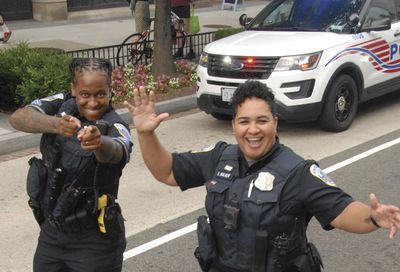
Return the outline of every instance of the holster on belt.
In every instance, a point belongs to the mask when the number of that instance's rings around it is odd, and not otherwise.
[[[48,175],[48,171],[45,165],[42,160],[35,157],[32,157],[29,161],[30,166],[27,177],[27,193],[29,197],[28,204],[32,210],[35,218],[40,226],[45,219],[42,208],[42,199],[45,189]]]
[[[325,267],[323,265],[322,259],[318,251],[314,244],[310,243],[308,243],[308,247],[309,251],[308,256],[310,259],[311,264],[312,266],[313,272],[321,272],[321,268]]]
[[[207,220],[207,217],[203,215],[198,218],[197,230],[198,242],[199,246],[196,249],[194,253],[195,256],[198,261],[202,271],[209,271],[212,264],[217,258],[217,252],[216,243],[212,229],[210,225]]]
[[[122,231],[121,220],[121,209],[119,205],[115,200],[115,196],[108,194],[104,194],[98,198],[97,206],[99,213],[97,220],[100,232],[110,237],[113,237],[117,235]]]

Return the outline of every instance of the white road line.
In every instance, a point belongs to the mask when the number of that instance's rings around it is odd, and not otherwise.
[[[124,260],[125,260],[150,250],[154,248],[170,241],[187,234],[197,229],[197,223],[194,223],[190,225],[163,236],[144,244],[134,248],[125,252],[124,253]]]
[[[323,170],[326,174],[330,173],[339,169],[371,155],[378,152],[400,143],[400,138],[397,138],[389,142],[387,142],[379,146],[373,148],[343,161],[329,167]]]
[[[197,222],[190,225],[180,229],[156,239],[144,244],[124,252],[124,260],[126,260],[140,254],[150,250],[163,244],[196,230],[197,226]],[[400,138],[396,138],[396,139],[373,148],[343,161],[333,165],[323,170],[326,174],[333,172],[337,170],[353,163],[395,145],[400,143]]]

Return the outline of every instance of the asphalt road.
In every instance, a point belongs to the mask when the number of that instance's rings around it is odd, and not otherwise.
[[[146,168],[142,160],[136,138],[136,133],[132,129],[133,150],[130,163],[125,167],[120,184],[119,200],[125,217],[128,241],[128,250],[144,248],[138,247],[181,228],[192,225],[198,215],[203,213],[205,191],[202,187],[182,193],[179,189],[157,183]],[[350,129],[341,133],[333,133],[322,131],[314,123],[302,124],[280,124],[278,130],[281,142],[289,146],[304,157],[316,159],[325,168],[400,136],[399,128],[400,110],[400,95],[396,93],[362,105],[355,121]],[[28,166],[27,162],[33,154],[28,153],[12,154],[9,159],[0,161],[0,183],[2,187],[0,191],[0,231],[0,271],[21,272],[32,271],[32,258],[35,250],[39,229],[27,205],[25,182]],[[326,232],[313,223],[310,227],[310,239],[316,243],[321,251],[328,272],[345,271],[400,271],[398,250],[399,238],[389,242],[384,231],[379,231],[369,235],[348,235],[340,231]],[[399,147],[396,145],[330,173],[339,185],[358,199],[366,201],[369,192],[375,192],[382,201],[392,202],[399,205]],[[163,122],[158,129],[159,138],[170,151],[182,151],[201,148],[222,140],[229,142],[234,142],[230,122],[221,122],[201,112],[192,111],[188,114]],[[177,238],[126,260],[124,271],[165,271],[169,272],[182,271],[198,271],[192,254],[195,244],[195,235],[189,229],[189,234]]]

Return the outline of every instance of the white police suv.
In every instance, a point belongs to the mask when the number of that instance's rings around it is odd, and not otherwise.
[[[255,79],[266,83],[274,92],[278,105],[278,115],[281,119],[291,122],[299,122],[317,120],[323,128],[332,131],[342,131],[348,129],[356,114],[359,103],[400,89],[400,0],[273,0],[253,19],[243,14],[239,20],[245,27],[245,31],[208,44],[202,53],[197,71],[198,80],[197,102],[200,109],[218,119],[226,119],[231,117],[230,99],[237,86],[248,79]]]

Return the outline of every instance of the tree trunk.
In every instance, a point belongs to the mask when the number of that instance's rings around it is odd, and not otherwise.
[[[173,75],[175,72],[172,53],[171,21],[170,11],[171,9],[170,5],[170,1],[166,0],[155,0],[155,21],[154,44],[153,69],[153,75],[156,77],[163,74],[168,75]]]

